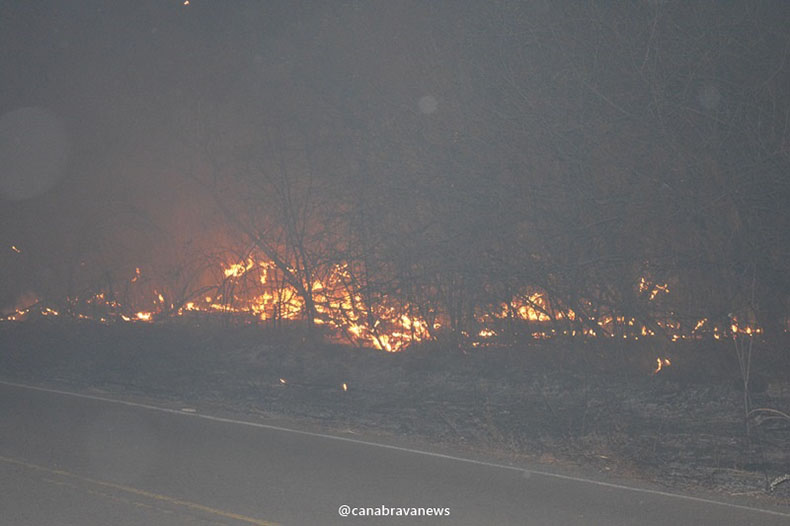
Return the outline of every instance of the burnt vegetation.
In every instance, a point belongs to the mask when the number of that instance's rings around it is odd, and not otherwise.
[[[69,253],[46,271],[35,272],[41,253],[34,240],[24,244],[7,229],[8,246],[31,246],[29,252],[3,251],[9,280],[31,285],[17,308],[36,303],[62,313],[83,314],[77,304],[100,303],[130,319],[143,310],[153,319],[222,304],[229,310],[255,311],[259,320],[301,319],[367,334],[360,342],[386,348],[380,338],[420,327],[420,339],[475,340],[484,335],[504,341],[557,334],[621,337],[657,336],[667,338],[726,337],[745,329],[779,338],[788,328],[788,208],[788,48],[786,7],[772,3],[719,5],[640,2],[630,6],[541,7],[502,3],[451,10],[433,5],[417,16],[389,7],[410,22],[390,27],[370,18],[365,10],[326,9],[298,25],[301,36],[310,35],[319,43],[293,47],[290,36],[273,37],[256,60],[265,64],[266,97],[245,93],[248,77],[220,97],[195,88],[180,106],[181,174],[172,175],[168,218],[121,197],[94,206]],[[262,300],[249,271],[268,271],[268,313],[251,305]],[[192,41],[202,56],[187,65],[213,65],[227,50]],[[397,50],[386,50],[384,42],[397,37]],[[393,348],[400,348],[414,339],[403,336]],[[21,293],[7,285],[7,301]],[[193,207],[178,201],[178,195],[193,199]],[[209,226],[202,233],[189,222]]]
[[[786,381],[790,300],[790,10],[784,2],[686,2],[647,0],[627,3],[507,2],[343,4],[333,2],[312,8],[233,6],[170,5],[104,16],[102,28],[121,35],[107,45],[126,57],[106,72],[122,93],[107,103],[118,111],[119,125],[95,117],[95,130],[81,134],[67,178],[49,194],[3,207],[0,258],[4,341],[32,341],[21,323],[68,318],[82,327],[110,325],[133,341],[126,323],[158,322],[140,331],[171,330],[265,326],[264,338],[289,340],[283,347],[334,348],[338,341],[390,351],[413,350],[415,363],[440,369],[426,354],[449,352],[448,376],[472,360],[484,379],[473,381],[478,397],[460,399],[492,440],[521,451],[539,441],[512,422],[544,422],[573,452],[633,435],[617,417],[629,405],[595,379],[583,380],[600,357],[643,379],[655,372],[668,377],[655,389],[659,413],[688,380],[689,369],[721,381],[681,400],[689,415],[725,392],[734,394],[736,409],[742,458],[717,442],[715,466],[757,458],[765,476],[790,468],[780,450],[787,445]],[[499,388],[494,364],[523,371],[531,366],[506,353],[549,345],[553,341],[577,378],[554,379],[575,386],[566,412],[549,376],[528,375],[536,388],[525,394],[511,377]],[[61,84],[39,86],[34,94],[68,117],[71,112],[56,94],[91,89],[68,68],[105,36],[73,30],[70,47],[61,48],[47,69]],[[298,382],[272,364],[291,357],[262,353],[263,383],[279,403],[284,388],[324,384],[309,375]],[[439,404],[412,381],[385,380],[387,387],[359,399],[353,410],[373,411],[373,401],[406,387]],[[512,394],[544,400],[540,418],[505,401]],[[479,432],[457,427],[464,408],[436,412],[458,438]],[[6,19],[47,26],[41,14],[11,9]],[[619,448],[637,457],[650,442],[644,436]],[[9,91],[3,93],[3,108],[29,102]],[[0,31],[2,48],[17,49],[13,31]],[[447,380],[449,392],[472,380],[460,374]],[[63,216],[55,225],[41,219],[43,209]],[[598,417],[609,423],[609,432],[589,422]],[[342,406],[318,410],[347,417]],[[395,368],[408,376],[411,357]],[[331,391],[346,377],[332,372]],[[418,407],[400,397],[394,407]],[[755,403],[750,392],[772,393]],[[146,42],[131,52],[127,42]],[[133,81],[121,74],[136,67]],[[570,347],[589,357],[569,356]],[[85,363],[104,363],[94,354]]]

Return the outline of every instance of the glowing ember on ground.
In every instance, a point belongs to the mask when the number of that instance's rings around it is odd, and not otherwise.
[[[151,322],[172,317],[222,314],[233,316],[235,322],[251,324],[264,323],[303,322],[309,318],[305,298],[310,298],[312,305],[312,325],[321,328],[321,334],[333,341],[345,340],[354,344],[391,352],[399,351],[416,342],[435,340],[448,332],[448,314],[436,310],[428,311],[386,296],[371,300],[349,264],[334,265],[310,280],[309,290],[298,291],[293,278],[273,262],[250,253],[234,262],[220,263],[193,292],[178,291],[166,286],[152,287],[152,276],[143,281],[141,268],[136,266],[124,292],[101,290],[83,297],[68,297],[55,308],[44,304],[31,293],[20,299],[13,311],[5,311],[0,321],[20,321],[32,315],[51,316],[68,315],[80,320],[138,322]],[[709,337],[718,339],[762,334],[762,330],[754,323],[741,323],[732,314],[726,325],[712,323],[706,318],[695,318],[690,322],[682,321],[671,311],[661,314],[649,321],[594,307],[593,302],[585,300],[578,305],[583,315],[549,298],[547,292],[534,288],[517,292],[509,301],[493,303],[489,309],[476,308],[467,322],[471,324],[458,330],[464,340],[475,346],[492,345],[518,335],[539,340],[550,339],[561,335],[585,338],[615,338],[626,340],[644,337],[662,337],[674,342]],[[667,283],[655,284],[642,277],[635,287],[648,300],[654,300],[659,293],[670,294]],[[430,313],[430,321],[418,313]],[[661,362],[659,369],[670,364]],[[289,266],[287,272],[296,273]],[[660,334],[651,327],[659,327]]]
[[[496,332],[490,329],[485,328],[487,329],[483,329],[479,332],[479,336],[482,338],[490,338],[496,336]]]
[[[657,365],[655,371],[654,369],[653,374],[657,374],[663,369],[671,365],[671,361],[667,358],[657,358],[656,361]]]

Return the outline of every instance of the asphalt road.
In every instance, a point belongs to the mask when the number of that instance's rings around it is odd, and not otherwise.
[[[649,489],[629,488],[554,474],[445,457],[411,450],[233,420],[184,411],[36,389],[0,382],[0,525],[234,525],[253,524],[314,525],[419,524],[442,525],[672,525],[789,525],[790,514],[667,494]],[[449,517],[398,517],[394,514],[420,512],[419,508],[441,508],[433,513],[450,511]],[[389,518],[339,516],[340,505],[350,506],[350,512],[389,513]]]

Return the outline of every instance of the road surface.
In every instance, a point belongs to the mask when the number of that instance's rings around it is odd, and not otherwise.
[[[388,446],[200,414],[199,408],[172,409],[0,382],[0,523],[14,526],[69,525],[333,525],[402,524],[457,525],[636,525],[647,526],[691,524],[698,526],[789,525],[790,514],[662,493],[654,490],[627,487]],[[350,516],[342,517],[338,511],[345,505]],[[422,513],[420,517],[402,515]]]

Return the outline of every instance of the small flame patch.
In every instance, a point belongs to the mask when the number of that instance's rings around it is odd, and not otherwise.
[[[660,358],[656,358],[656,362],[657,366],[653,372],[653,374],[657,374],[662,370],[667,367],[671,365],[671,363],[670,359],[666,358],[662,358],[658,357]]]

